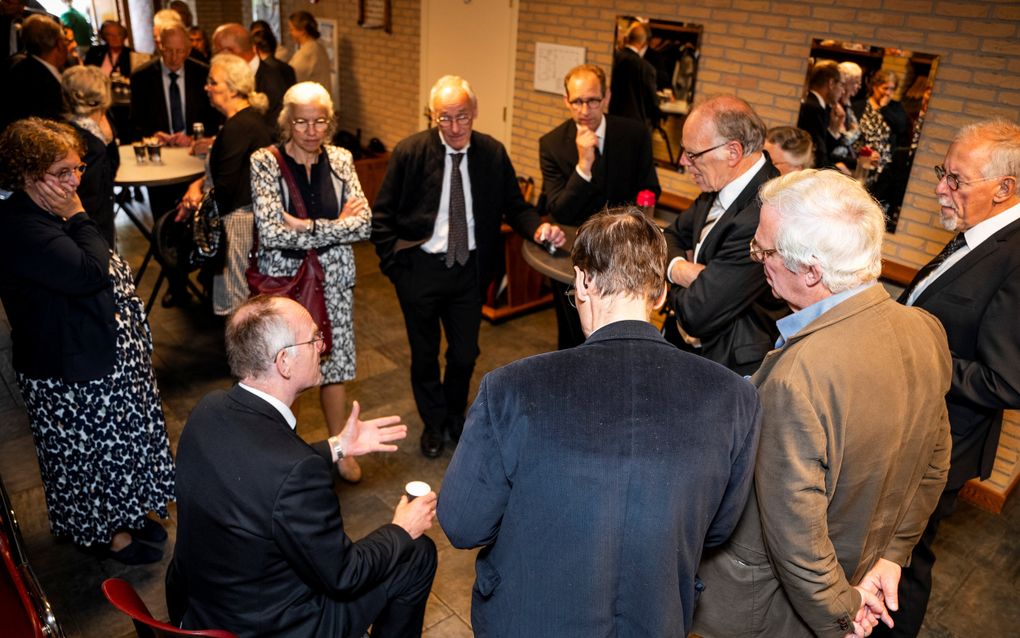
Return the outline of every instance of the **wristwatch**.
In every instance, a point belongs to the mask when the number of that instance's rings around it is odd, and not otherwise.
[[[328,441],[331,448],[332,452],[335,457],[335,462],[338,462],[345,458],[345,454],[340,442],[340,436],[331,437]]]

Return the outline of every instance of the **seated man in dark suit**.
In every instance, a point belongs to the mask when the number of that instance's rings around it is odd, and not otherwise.
[[[796,127],[806,131],[811,135],[815,151],[815,168],[833,167],[832,148],[839,142],[840,131],[830,132],[832,107],[840,101],[843,91],[842,75],[838,65],[831,61],[821,61],[813,67],[808,82],[809,92],[802,102]]]
[[[693,110],[684,123],[682,163],[703,193],[665,232],[671,260],[667,273],[670,284],[669,305],[677,320],[667,319],[667,337],[677,345],[699,353],[743,375],[754,372],[779,335],[775,321],[790,311],[771,294],[761,267],[750,259],[747,248],[758,226],[760,207],[756,194],[763,183],[780,174],[763,151],[765,124],[746,102],[733,96],[721,96],[702,103]]]
[[[240,23],[228,23],[217,28],[212,37],[212,46],[214,54],[224,51],[234,54],[248,62],[255,72],[256,91],[267,94],[269,106],[265,116],[275,129],[282,106],[283,97],[287,90],[297,82],[294,69],[287,64],[273,58],[261,60],[256,51],[249,33]]]
[[[67,50],[61,25],[49,16],[36,14],[28,17],[22,25],[21,36],[26,54],[15,62],[6,75],[5,86],[17,93],[6,97],[3,101],[3,118],[0,124],[0,130],[13,121],[32,116],[59,120],[63,107],[60,79],[67,57]]]
[[[431,492],[410,502],[402,496],[392,520],[356,543],[345,534],[330,467],[346,456],[398,449],[390,443],[406,437],[406,428],[396,416],[360,421],[357,401],[342,433],[310,446],[295,433],[296,419],[289,407],[301,391],[318,385],[322,335],[306,309],[288,298],[259,296],[245,302],[229,320],[226,332],[226,352],[232,372],[241,381],[233,389],[210,393],[195,407],[182,433],[177,454],[178,531],[173,561],[167,575],[167,599],[172,621],[186,628],[223,628],[243,637],[361,637],[372,624],[374,637],[420,637],[426,604],[436,568],[436,547],[424,533],[432,524],[437,496]]]
[[[658,197],[661,192],[652,157],[650,131],[633,119],[604,114],[611,100],[605,73],[599,66],[581,65],[570,70],[564,80],[564,103],[572,116],[540,139],[540,160],[543,180],[542,195],[544,210],[558,223],[578,226],[595,213],[607,207],[635,202],[638,192],[649,189]],[[580,344],[584,339],[576,316],[563,295],[566,287],[554,281],[560,349]]]
[[[472,609],[472,626],[477,635],[582,637],[601,636],[685,636],[690,628],[696,596],[695,571],[704,547],[722,544],[735,527],[750,491],[760,418],[760,401],[749,383],[720,366],[674,348],[647,319],[665,301],[666,246],[659,228],[635,208],[600,212],[582,226],[573,245],[574,299],[588,341],[575,348],[531,357],[492,372],[483,379],[458,448],[445,475],[438,518],[454,547],[484,547],[478,555]],[[677,392],[677,381],[691,385]]]

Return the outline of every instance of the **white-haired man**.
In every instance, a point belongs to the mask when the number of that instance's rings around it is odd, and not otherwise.
[[[1017,182],[1020,177],[1020,125],[1000,120],[976,123],[961,130],[950,147],[942,165],[935,168],[938,179],[936,190],[944,228],[959,233],[934,260],[921,270],[899,300],[934,313],[946,329],[953,358],[952,388],[946,397],[953,440],[951,467],[946,487],[899,585],[900,613],[893,615],[897,626],[881,635],[916,636],[921,628],[931,590],[934,555],[932,546],[940,520],[953,512],[960,489],[973,477],[989,478],[995,460],[1004,410],[1020,408],[1020,333],[1015,324],[1020,312],[1020,193]]]
[[[308,311],[288,298],[259,296],[247,301],[229,319],[226,331],[227,360],[239,383],[229,390],[210,393],[194,408],[181,435],[177,456],[178,529],[174,557],[167,575],[167,599],[171,620],[191,629],[214,627],[242,636],[319,638],[363,635],[372,624],[374,637],[406,638],[421,635],[425,608],[436,567],[436,546],[424,533],[432,524],[437,496],[431,492],[410,502],[402,496],[391,522],[354,543],[345,533],[331,475],[331,466],[344,457],[397,449],[392,442],[406,437],[406,428],[395,415],[361,422],[357,401],[342,433],[310,446],[295,433],[296,419],[290,408],[300,391],[319,385],[323,337]]]
[[[477,99],[468,82],[458,76],[444,76],[432,87],[429,101],[435,127],[402,140],[395,148],[372,212],[372,238],[384,272],[394,283],[406,324],[411,353],[411,385],[424,428],[420,446],[425,457],[437,458],[444,449],[444,433],[455,444],[463,427],[470,381],[479,352],[478,342],[483,290],[493,278],[503,258],[500,227],[504,219],[524,238],[559,246],[566,240],[562,230],[540,220],[537,211],[522,198],[513,167],[502,144],[490,136],[472,130],[477,111]],[[439,363],[441,325],[447,336],[446,370],[441,378]]]
[[[696,612],[694,632],[707,638],[726,636],[838,637],[868,634],[880,619],[891,622],[868,570],[904,565],[942,491],[948,469],[950,441],[944,395],[951,381],[950,356],[942,326],[928,313],[901,306],[878,284],[884,223],[881,209],[859,183],[835,171],[805,170],[770,181],[761,190],[761,221],[750,248],[752,258],[762,264],[773,293],[787,302],[794,313],[779,321],[780,338],[751,380],[759,389],[765,411],[755,473],[755,491],[727,547],[705,558],[698,573],[706,584]]]

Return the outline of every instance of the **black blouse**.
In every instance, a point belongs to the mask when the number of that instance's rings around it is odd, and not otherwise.
[[[214,189],[214,197],[220,214],[226,214],[243,207],[251,207],[252,201],[250,172],[250,157],[257,150],[273,143],[273,134],[269,125],[261,114],[249,107],[240,111],[226,121],[221,128],[210,151],[210,168]]]

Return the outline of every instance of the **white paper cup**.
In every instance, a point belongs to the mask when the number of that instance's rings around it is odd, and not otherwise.
[[[426,483],[422,481],[410,481],[405,486],[405,492],[409,502],[420,496],[424,496],[431,492],[431,487]]]

